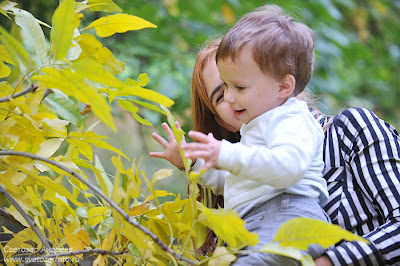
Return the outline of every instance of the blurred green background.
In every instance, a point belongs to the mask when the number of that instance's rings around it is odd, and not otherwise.
[[[318,98],[317,107],[326,114],[335,114],[348,106],[359,106],[371,109],[388,122],[400,128],[400,108],[397,102],[400,97],[400,76],[398,72],[400,65],[400,0],[319,0],[299,1],[289,0],[272,2],[256,0],[203,0],[199,1],[179,0],[113,0],[127,13],[141,17],[157,25],[158,29],[147,29],[115,35],[101,40],[114,54],[120,60],[126,63],[126,71],[119,76],[123,79],[128,77],[135,78],[141,73],[147,73],[151,81],[147,87],[162,93],[175,101],[171,111],[186,131],[192,128],[190,102],[190,80],[196,55],[204,42],[211,37],[222,36],[245,13],[267,3],[276,3],[313,29],[316,36],[316,58],[315,71],[309,87]],[[128,156],[136,158],[136,163],[151,177],[154,172],[161,168],[174,168],[170,163],[147,156],[149,151],[161,150],[160,146],[151,138],[151,132],[155,131],[161,133],[160,123],[166,118],[144,109],[141,114],[153,123],[154,127],[141,126],[128,114],[120,110],[113,110],[119,132],[115,133],[100,125],[96,126],[95,130],[108,136],[111,144],[123,150]],[[23,0],[17,1],[19,7],[27,10],[39,19],[51,25],[51,17],[59,1],[55,0]],[[186,178],[178,171],[174,171],[174,177],[159,184],[160,188],[177,193],[186,193]],[[108,173],[114,173],[109,157],[114,155],[103,150],[99,153]],[[87,26],[90,21],[86,15],[86,21],[81,21],[81,26]],[[2,25],[8,23],[4,16],[0,21]],[[98,14],[93,13],[88,17],[94,20]]]

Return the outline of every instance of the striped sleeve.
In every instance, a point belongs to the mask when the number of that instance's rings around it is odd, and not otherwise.
[[[393,265],[400,262],[400,140],[397,132],[391,125],[380,119],[369,110],[361,108],[350,108],[338,115],[335,124],[339,136],[338,140],[344,160],[348,167],[346,186],[353,186],[344,195],[346,204],[341,211],[341,215],[347,215],[351,218],[342,219],[349,222],[341,226],[369,240],[370,244],[359,242],[343,242],[335,247],[330,249],[326,252],[334,265]]]

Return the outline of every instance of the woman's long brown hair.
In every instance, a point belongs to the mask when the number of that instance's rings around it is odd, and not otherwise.
[[[191,84],[191,103],[192,109],[194,130],[207,134],[211,132],[217,140],[225,139],[234,142],[238,141],[237,135],[227,130],[218,123],[215,118],[217,115],[215,109],[209,99],[203,75],[205,67],[210,60],[215,60],[215,54],[221,40],[215,40],[206,45],[199,53],[196,60],[193,72]],[[197,200],[204,203],[208,208],[223,208],[223,196],[217,196],[207,189],[199,185],[200,190],[200,194]],[[216,246],[214,233],[210,230],[208,230],[206,241],[198,250],[199,254],[210,253],[214,250]]]

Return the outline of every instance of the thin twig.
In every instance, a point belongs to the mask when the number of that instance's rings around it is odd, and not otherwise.
[[[33,92],[39,87],[35,85],[31,85],[26,89],[17,93],[0,98],[0,103],[2,102],[6,102],[11,100],[12,99],[16,98],[28,93]]]
[[[98,188],[75,172],[62,164],[46,158],[29,153],[25,152],[9,151],[0,151],[0,156],[8,155],[17,156],[21,156],[45,162],[51,164],[55,166],[76,178],[80,181],[86,185],[95,192],[106,201],[128,222],[140,230],[145,234],[149,236],[161,249],[169,253],[179,260],[184,261],[188,263],[196,266],[199,262],[191,260],[182,255],[177,253],[160,240],[157,236],[148,229],[135,220],[125,212],[112,200],[107,196]]]
[[[52,91],[54,90],[48,89],[47,88],[43,96],[42,101],[50,94],[54,92]]]
[[[89,254],[94,253],[102,255],[107,255],[116,256],[121,255],[125,253],[127,253],[127,251],[113,251],[101,249],[97,249],[83,250],[79,250],[68,252],[53,254],[38,256],[35,257],[23,264],[20,265],[23,266],[28,265],[31,263],[37,261],[43,261],[49,258],[58,257],[68,257],[81,254]]]
[[[20,213],[30,226],[31,228],[36,234],[47,249],[50,254],[55,254],[51,247],[44,236],[40,231],[35,223],[31,218],[22,208],[6,190],[1,184],[0,186],[0,193],[2,193],[7,199],[18,211]],[[62,266],[62,264],[56,260],[55,261],[57,265]]]

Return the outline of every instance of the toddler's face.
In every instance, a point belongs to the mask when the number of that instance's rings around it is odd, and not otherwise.
[[[280,82],[273,78],[263,73],[253,58],[252,52],[249,47],[244,47],[240,52],[234,62],[230,57],[222,59],[218,61],[218,67],[221,79],[224,83],[224,99],[234,111],[234,116],[236,117],[242,122],[247,124],[256,117],[284,103],[287,99],[282,99],[280,93]]]

